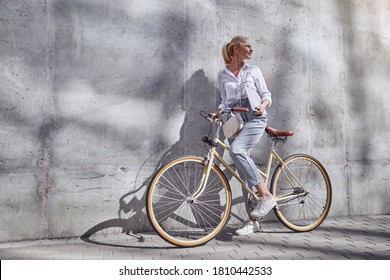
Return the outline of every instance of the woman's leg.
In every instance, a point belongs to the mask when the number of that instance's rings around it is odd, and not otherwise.
[[[259,197],[261,197],[265,198],[270,197],[272,196],[267,187],[266,187],[264,182],[263,182],[261,183],[260,183],[255,186],[258,194],[259,194]]]
[[[266,117],[262,118],[257,118],[247,122],[242,130],[235,140],[231,142],[230,150],[230,154],[242,176],[243,176],[249,187],[255,187],[259,195],[260,199],[254,206],[254,210],[250,212],[250,216],[257,218],[261,217],[267,214],[277,203],[265,185],[263,179],[250,155],[250,152],[254,145],[258,143],[265,130],[266,122]]]
[[[266,124],[266,117],[261,118],[257,118],[247,122],[237,137],[231,142],[230,147],[230,155],[235,163],[237,168],[245,181],[246,181],[249,187],[259,186],[260,191],[262,192],[265,190],[260,186],[264,186],[264,182],[253,160],[250,155],[251,150],[255,144],[259,142],[264,132]]]

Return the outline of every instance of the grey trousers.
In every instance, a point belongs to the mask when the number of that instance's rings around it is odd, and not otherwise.
[[[251,150],[260,140],[264,132],[267,122],[267,116],[260,116],[262,117],[252,119],[247,122],[236,138],[230,141],[230,155],[234,162],[240,174],[247,183],[250,188],[264,181],[258,170],[253,160],[250,155]]]
[[[251,150],[260,140],[265,130],[267,123],[267,116],[255,116],[253,112],[250,112],[242,114],[245,122],[246,122],[243,128],[234,140],[229,140],[230,144],[230,155],[234,162],[236,166],[241,178],[245,181],[249,188],[252,188],[258,184],[264,182],[264,181],[257,168],[253,160],[250,155]],[[246,191],[244,193],[245,202],[248,213],[249,211],[247,203],[247,199],[248,195]]]

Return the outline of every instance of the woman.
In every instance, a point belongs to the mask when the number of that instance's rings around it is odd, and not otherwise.
[[[211,115],[216,118],[224,107],[248,107],[249,113],[241,113],[245,123],[243,128],[234,140],[230,140],[230,155],[234,162],[240,175],[246,182],[248,186],[255,187],[261,199],[254,205],[254,209],[249,214],[249,220],[235,233],[239,235],[245,235],[259,231],[259,225],[256,219],[265,216],[272,208],[276,206],[276,201],[265,185],[263,179],[259,173],[252,158],[250,156],[250,152],[253,146],[258,143],[265,130],[267,119],[267,115],[266,108],[271,105],[271,94],[268,90],[261,71],[259,67],[247,64],[245,60],[251,59],[253,50],[248,38],[240,36],[234,36],[231,41],[223,46],[222,53],[226,66],[219,71],[217,80],[222,100],[216,112]]]

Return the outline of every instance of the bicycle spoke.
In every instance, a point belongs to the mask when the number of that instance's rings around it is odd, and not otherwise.
[[[159,184],[161,184],[165,186],[167,188],[171,190],[173,190],[180,194],[184,197],[186,197],[186,195],[181,191],[180,190],[176,185],[174,180],[172,179],[173,182],[169,181],[165,175],[164,177],[161,178],[163,179],[169,184],[164,184],[163,182],[159,182]],[[172,178],[170,174],[166,174],[168,175]]]
[[[179,199],[169,196],[156,194],[153,196],[162,198],[175,202],[181,202],[183,201],[182,197],[181,199]],[[171,201],[170,203],[172,203]]]
[[[213,227],[209,221],[212,220],[210,221],[214,222],[214,225],[217,225],[219,221],[215,218],[210,215],[198,207],[199,208],[193,207],[194,211],[196,211],[199,215],[202,220],[210,227],[208,228],[213,228]],[[210,212],[210,214],[215,214],[211,212]],[[218,215],[217,218],[219,218]],[[203,218],[204,217],[206,218]]]
[[[180,209],[180,204],[178,208],[176,205],[170,206],[168,209],[164,204],[165,208],[163,209],[162,209],[156,217],[158,222],[160,222],[165,221],[168,217],[172,215],[173,212],[170,210],[175,209]],[[163,213],[164,215],[165,216],[158,218],[158,217],[162,215]],[[155,207],[155,210],[157,210],[159,209]]]
[[[215,212],[219,212],[221,211],[217,204],[213,204],[215,205],[208,203],[203,203],[199,202],[198,204],[202,206],[208,210],[210,210],[210,213],[216,216],[220,216],[215,213]]]

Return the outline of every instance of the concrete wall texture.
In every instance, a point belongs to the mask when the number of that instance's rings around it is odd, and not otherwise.
[[[203,155],[205,150],[199,138],[208,132],[208,124],[199,117],[199,110],[212,112],[220,101],[215,81],[217,72],[224,64],[220,52],[223,44],[236,34],[248,35],[255,46],[252,63],[260,66],[273,97],[273,104],[269,111],[269,125],[282,129],[293,129],[295,134],[280,151],[285,155],[296,152],[309,153],[321,160],[330,174],[334,191],[331,216],[390,214],[390,149],[387,141],[390,137],[389,94],[390,84],[390,0],[325,1],[321,0],[262,1],[248,0],[95,0],[0,0],[0,241],[79,236],[85,233],[118,230],[127,232],[151,229],[145,214],[145,191],[150,177],[156,169],[170,158],[185,154]],[[234,187],[234,204],[231,224],[245,219],[240,190]],[[253,154],[260,163],[264,163],[269,140],[265,136]]]

